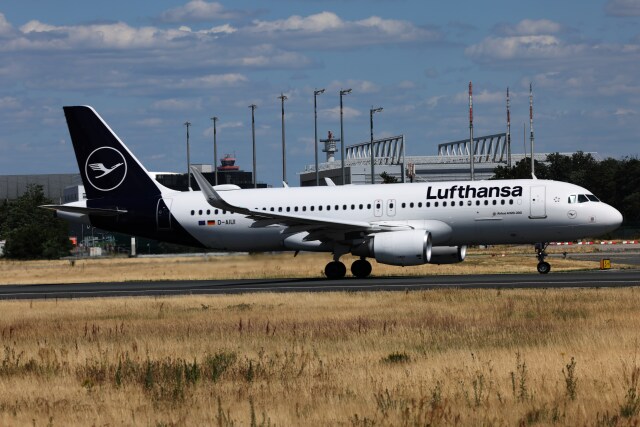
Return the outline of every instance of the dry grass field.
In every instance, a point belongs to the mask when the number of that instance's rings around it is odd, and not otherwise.
[[[633,289],[514,290],[451,290],[385,293],[259,294],[154,298],[0,302],[0,425],[120,425],[171,426],[175,425],[262,426],[566,425],[634,426],[640,422],[640,291]]]
[[[73,264],[69,261],[14,261],[0,260],[0,284],[70,283],[139,280],[203,279],[287,278],[324,277],[323,270],[330,258],[330,254],[301,253],[294,259],[292,253],[272,254],[159,258],[113,258],[76,260]],[[535,272],[537,261],[530,246],[496,247],[484,250],[472,249],[463,263],[451,265],[425,265],[405,268],[378,264],[372,259],[373,275],[380,276],[451,274],[524,273]],[[552,258],[552,271],[598,269],[598,261],[581,261]],[[342,259],[348,267],[355,258],[345,255]],[[572,248],[571,252],[582,250],[592,251],[597,248]],[[561,253],[565,248],[550,248],[549,252]]]

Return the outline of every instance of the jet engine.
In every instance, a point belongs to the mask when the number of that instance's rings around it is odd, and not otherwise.
[[[385,232],[379,233],[372,237],[367,243],[369,255],[374,257],[378,263],[402,266],[422,265],[429,262],[431,258],[432,245],[430,232],[423,230],[405,230],[403,231]]]
[[[465,259],[467,246],[463,245],[461,246],[436,246],[432,248],[431,257],[429,263],[434,264],[450,264],[462,262]]]

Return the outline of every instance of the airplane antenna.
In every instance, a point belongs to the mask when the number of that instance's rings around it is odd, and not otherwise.
[[[469,145],[470,173],[470,177],[473,182],[474,179],[474,151],[473,128],[473,115],[472,92],[472,83],[470,80],[469,85],[469,128],[470,134]]]
[[[530,138],[531,160],[531,170],[532,178],[536,179],[535,174],[534,151],[534,140],[533,117],[533,102],[532,83],[530,83]]]

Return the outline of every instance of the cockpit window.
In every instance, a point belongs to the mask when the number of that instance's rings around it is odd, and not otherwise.
[[[589,200],[593,202],[599,202],[599,200],[596,196],[591,194],[588,194],[586,195]]]
[[[578,202],[581,203],[587,202],[590,200],[584,194],[580,194],[579,196],[578,194]]]
[[[568,203],[571,204],[576,203],[576,195],[570,195],[568,198]]]

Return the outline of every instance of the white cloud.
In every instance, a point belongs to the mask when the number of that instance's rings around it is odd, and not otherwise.
[[[294,31],[316,33],[343,28],[345,24],[337,15],[331,12],[323,12],[305,17],[295,15],[283,20],[265,21],[255,20],[252,30],[256,32]]]
[[[318,112],[319,116],[324,118],[339,119],[340,115],[340,107],[338,106],[333,108],[320,110]],[[360,111],[354,108],[343,105],[343,118],[346,119],[355,118],[361,116],[362,114]]]
[[[621,17],[636,16],[640,16],[640,1],[636,0],[608,0],[605,7],[606,12],[610,15],[615,16]]]
[[[561,24],[546,19],[536,20],[524,19],[514,26],[506,26],[503,30],[506,35],[513,35],[522,36],[531,35],[552,34],[560,32],[562,28]]]
[[[152,109],[162,111],[177,111],[196,110],[201,108],[201,101],[198,99],[184,99],[166,99],[154,102],[151,106]]]
[[[238,16],[235,12],[226,11],[222,4],[217,2],[208,2],[201,0],[191,0],[184,6],[168,10],[161,15],[161,20],[165,22],[175,23],[188,22],[198,22],[225,19],[233,19]]]
[[[3,97],[1,98],[0,99],[0,109],[15,109],[20,107],[21,106],[20,102],[17,98],[13,97]]]
[[[583,44],[566,44],[557,37],[552,35],[530,35],[528,36],[496,37],[488,37],[479,43],[468,47],[465,51],[466,54],[481,61],[488,61],[494,59],[499,59],[504,60],[521,58],[525,59],[548,58],[564,58],[578,54],[586,50],[587,46]]]
[[[209,89],[214,88],[235,86],[247,82],[248,80],[244,75],[237,73],[229,73],[220,75],[212,74],[189,79],[183,79],[177,86],[181,88],[186,88]]]
[[[5,14],[0,13],[0,36],[4,35],[8,35],[13,31],[13,27],[12,26],[6,19],[4,15]]]

